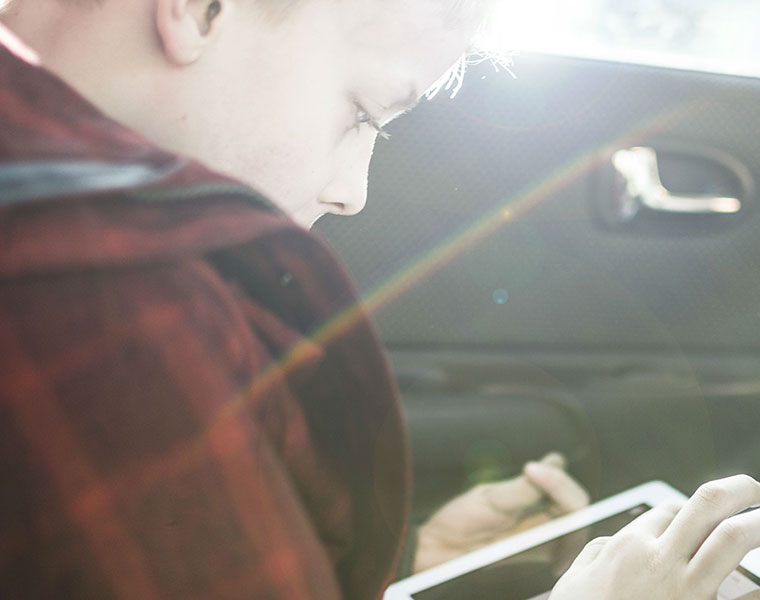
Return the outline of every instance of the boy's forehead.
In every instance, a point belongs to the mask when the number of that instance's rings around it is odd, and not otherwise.
[[[448,3],[443,0],[417,0],[413,2],[398,0],[360,0],[352,2],[340,2],[345,9],[353,14],[353,30],[358,37],[370,35],[369,39],[378,42],[402,41],[410,36],[429,36],[442,33],[450,29],[466,28],[466,25],[452,27],[452,23],[446,18],[447,12],[441,9]]]
[[[410,2],[395,0],[385,0],[375,3],[369,19],[367,10],[356,15],[355,26],[349,29],[350,44],[353,50],[352,58],[357,64],[357,68],[369,71],[395,72],[400,76],[407,75],[412,81],[398,92],[397,108],[402,110],[412,105],[423,92],[467,50],[473,32],[465,26],[453,27],[446,21],[446,13],[441,11],[441,0],[417,0]]]
[[[451,27],[447,22],[439,0],[417,0],[410,2],[395,0],[372,1],[368,3],[360,1],[356,4],[342,2],[349,12],[353,12],[352,25],[347,29],[351,45],[368,53],[375,53],[386,62],[420,59],[424,60],[426,56],[450,52],[454,45],[459,50],[464,50],[472,33],[467,26]]]

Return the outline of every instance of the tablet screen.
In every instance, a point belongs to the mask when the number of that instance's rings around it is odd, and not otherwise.
[[[416,600],[456,600],[462,598],[477,598],[481,600],[547,600],[553,586],[587,542],[596,537],[612,535],[636,517],[649,509],[648,505],[643,504],[596,522],[582,529],[571,532],[555,539],[457,577],[423,591],[413,593],[411,597]],[[718,600],[733,600],[749,592],[760,588],[760,579],[741,568],[731,575],[720,588]]]

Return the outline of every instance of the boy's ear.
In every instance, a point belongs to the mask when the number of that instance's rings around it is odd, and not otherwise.
[[[200,57],[209,40],[213,24],[222,9],[222,3],[227,0],[155,0],[156,20],[156,25],[166,58],[172,63],[179,66],[191,64]]]

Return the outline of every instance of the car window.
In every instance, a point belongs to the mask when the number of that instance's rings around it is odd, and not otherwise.
[[[488,35],[488,43],[502,50],[533,51],[712,72],[760,77],[760,29],[760,3],[756,0],[638,0],[622,2],[615,0],[520,0],[502,4],[497,12],[493,30]]]

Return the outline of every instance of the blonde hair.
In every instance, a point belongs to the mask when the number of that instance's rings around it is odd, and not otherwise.
[[[427,98],[431,98],[443,91],[448,92],[451,98],[455,97],[462,87],[467,66],[489,61],[497,71],[501,69],[506,71],[514,77],[511,70],[513,53],[501,50],[495,51],[491,44],[486,43],[487,36],[492,13],[503,0],[432,0],[440,3],[443,11],[444,24],[448,27],[470,29],[473,33],[469,48],[456,64],[437,81],[425,94]]]
[[[489,10],[500,0],[430,0],[440,4],[445,25],[452,28],[462,27],[479,29],[486,20]],[[310,0],[254,0],[264,6],[274,20],[285,19],[290,11]],[[352,1],[350,0],[334,0],[338,1]],[[413,2],[418,0],[406,0]],[[381,2],[386,0],[377,0]]]
[[[496,0],[436,0],[443,4],[445,22],[450,26],[461,26],[462,24],[479,27],[483,25],[487,19],[489,13],[496,4]]]
[[[508,69],[512,63],[510,55],[495,55],[480,44],[481,33],[486,29],[491,10],[502,0],[429,0],[439,5],[444,26],[454,29],[462,28],[473,31],[473,38],[469,49],[465,56],[436,82],[426,93],[427,97],[431,98],[443,90],[449,91],[452,98],[461,88],[467,65],[489,59],[495,66]],[[251,0],[259,3],[275,22],[287,19],[288,13],[311,0]],[[62,2],[81,7],[94,8],[109,0],[49,0]],[[0,0],[0,14],[11,7],[16,0]],[[398,0],[414,2],[418,0]],[[350,2],[351,0],[333,0]],[[387,0],[376,0],[382,2]]]
[[[445,22],[449,26],[477,26],[484,21],[490,7],[494,5],[498,0],[433,0],[441,3]],[[265,6],[274,18],[284,18],[289,11],[309,0],[254,0]],[[89,6],[101,4],[104,0],[60,0],[68,3]],[[0,11],[8,8],[14,0],[0,0]]]

